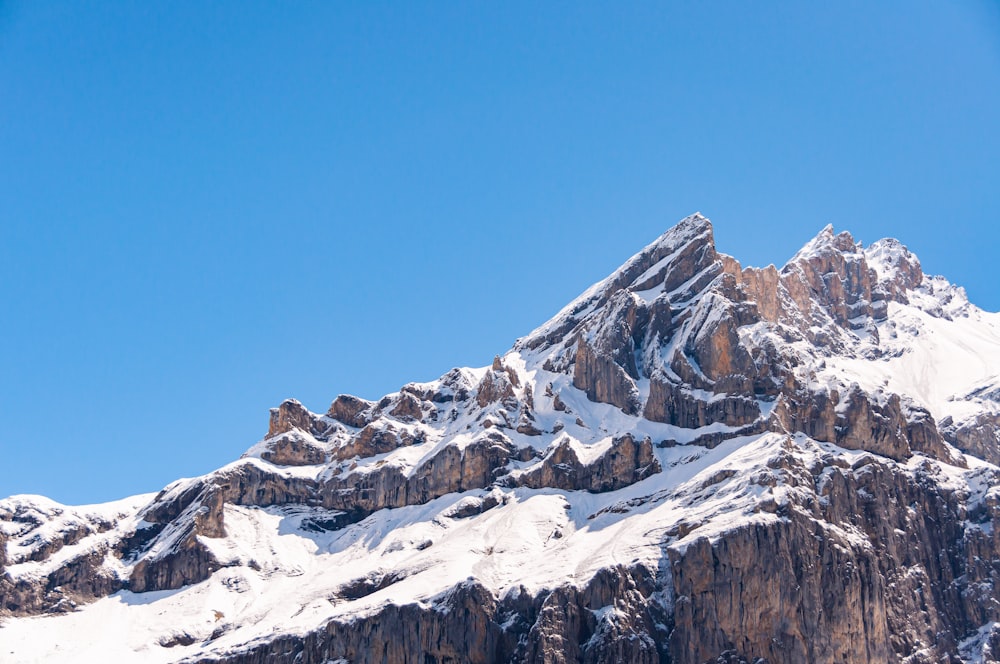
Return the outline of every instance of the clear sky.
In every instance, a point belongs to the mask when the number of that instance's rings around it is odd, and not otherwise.
[[[158,489],[178,477],[202,474],[235,459],[266,432],[268,409],[293,396],[319,412],[341,391],[374,399],[412,380],[431,380],[456,365],[482,366],[682,217],[699,209],[714,221],[718,248],[750,264],[782,263],[828,222],[866,242],[897,236],[920,256],[928,272],[945,274],[985,309],[1000,310],[996,257],[1000,220],[1000,9],[995,1],[610,3],[426,2],[240,2],[0,2],[0,495],[38,492],[71,503],[95,502]]]

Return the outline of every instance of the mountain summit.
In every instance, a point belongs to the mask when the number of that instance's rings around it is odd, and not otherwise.
[[[433,382],[411,383],[375,402],[340,394],[325,413],[313,413],[292,399],[271,410],[268,433],[238,460],[203,477],[180,480],[158,492],[103,505],[69,507],[32,495],[0,500],[0,659],[6,662],[60,661],[283,663],[634,662],[816,663],[1000,661],[1000,316],[970,305],[962,289],[923,273],[919,260],[895,239],[865,246],[827,226],[781,269],[746,267],[716,250],[710,220],[696,213],[675,226],[483,369],[454,369]]]

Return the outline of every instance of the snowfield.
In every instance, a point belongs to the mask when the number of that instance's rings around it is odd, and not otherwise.
[[[322,463],[279,464],[268,460],[278,435],[266,438],[210,477],[232,477],[243,469],[318,486],[337,480],[358,482],[393,468],[410,479],[450,447],[464,452],[497,430],[522,451],[492,486],[449,493],[420,504],[378,509],[349,524],[339,521],[346,513],[313,504],[223,504],[225,536],[193,535],[221,566],[202,581],[171,590],[118,591],[85,605],[66,604],[45,615],[0,617],[0,662],[183,662],[241,652],[285,634],[306,635],[333,621],[348,623],[372,616],[388,605],[410,604],[446,612],[443,596],[472,578],[499,598],[569,585],[582,587],[601,570],[617,566],[645,568],[662,586],[656,599],[669,612],[675,604],[668,551],[681,556],[693,543],[755,524],[774,524],[807,504],[821,502],[836,474],[862,474],[875,453],[768,427],[782,397],[764,393],[746,396],[761,414],[751,426],[714,421],[694,429],[655,421],[610,403],[594,402],[569,371],[578,342],[599,345],[615,335],[599,319],[610,306],[666,307],[677,331],[656,346],[634,349],[634,398],[645,404],[657,376],[681,383],[674,360],[731,313],[731,304],[714,290],[723,276],[704,269],[668,288],[665,276],[711,237],[710,226],[683,223],[589,290],[488,367],[456,370],[439,380],[412,384],[384,399],[386,415],[361,427],[310,414],[324,434],[296,424],[287,441],[321,453]],[[1000,314],[984,312],[968,302],[963,291],[939,277],[926,277],[901,300],[887,302],[884,318],[859,316],[844,326],[804,323],[801,334],[764,320],[738,327],[737,341],[750,349],[775,348],[794,362],[790,375],[814,392],[832,394],[858,389],[879,403],[897,394],[908,408],[960,425],[1000,414]],[[114,554],[117,543],[154,528],[142,515],[201,486],[205,477],[175,481],[163,491],[101,505],[70,507],[36,496],[13,496],[0,502],[0,532],[6,537],[6,565],[0,568],[14,586],[44,583],[80,557],[103,558],[98,573],[127,580],[139,559]],[[583,467],[597,467],[626,433],[635,441],[651,441],[659,469],[620,489],[604,492],[519,486],[519,479],[544,468],[558,450],[567,447]],[[948,459],[917,452],[905,460],[878,459],[909,475],[933,476],[938,485],[962,495],[970,515],[1000,501],[998,468],[945,442]],[[866,261],[883,283],[897,279],[910,254],[898,243],[883,241],[847,252],[849,260]],[[210,509],[195,502],[158,532],[143,555],[153,557],[188,547],[191,525]],[[338,458],[337,453],[377,428],[408,442],[378,453]],[[853,524],[816,521],[823,536],[848,548],[872,548],[870,536]],[[986,661],[992,622],[959,644],[966,662]],[[687,381],[677,393],[707,409],[732,396]],[[390,410],[413,394],[426,394],[434,409],[414,419]],[[822,260],[835,238],[826,228],[792,260]],[[490,401],[458,398],[495,375],[500,396]],[[621,619],[612,605],[594,611],[600,626]],[[971,517],[962,527],[991,534],[992,522]],[[688,358],[696,382],[712,383],[699,364]],[[636,288],[616,300],[607,295],[627,282]],[[840,400],[835,414],[844,416],[849,402]],[[805,483],[806,469],[822,469]],[[652,250],[663,256],[645,265]]]

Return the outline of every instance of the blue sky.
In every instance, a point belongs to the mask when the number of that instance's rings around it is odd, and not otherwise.
[[[685,215],[698,209],[714,220],[718,248],[750,264],[782,263],[828,222],[866,242],[897,236],[920,256],[928,272],[945,274],[985,309],[1000,310],[995,263],[1000,209],[1000,10],[994,1],[964,2],[712,3],[500,3],[0,2],[0,494],[41,493],[69,503],[97,502],[160,488],[177,477],[201,474],[236,458],[266,431],[268,408],[291,396],[320,411],[341,391],[375,398],[411,380],[430,380],[456,365],[481,366]]]

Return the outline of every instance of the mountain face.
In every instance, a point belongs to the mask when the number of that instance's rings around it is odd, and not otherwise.
[[[177,481],[159,492],[101,505],[69,507],[32,495],[0,500],[0,661],[54,661],[293,663],[621,662],[726,663],[1000,662],[1000,317],[969,304],[962,289],[923,273],[918,259],[895,239],[864,247],[828,226],[782,268],[746,268],[715,249],[711,222],[696,214],[685,219],[483,369],[454,369],[434,382],[409,384],[376,402],[341,394],[322,415],[290,399],[271,411],[268,434],[237,461],[205,476]]]

